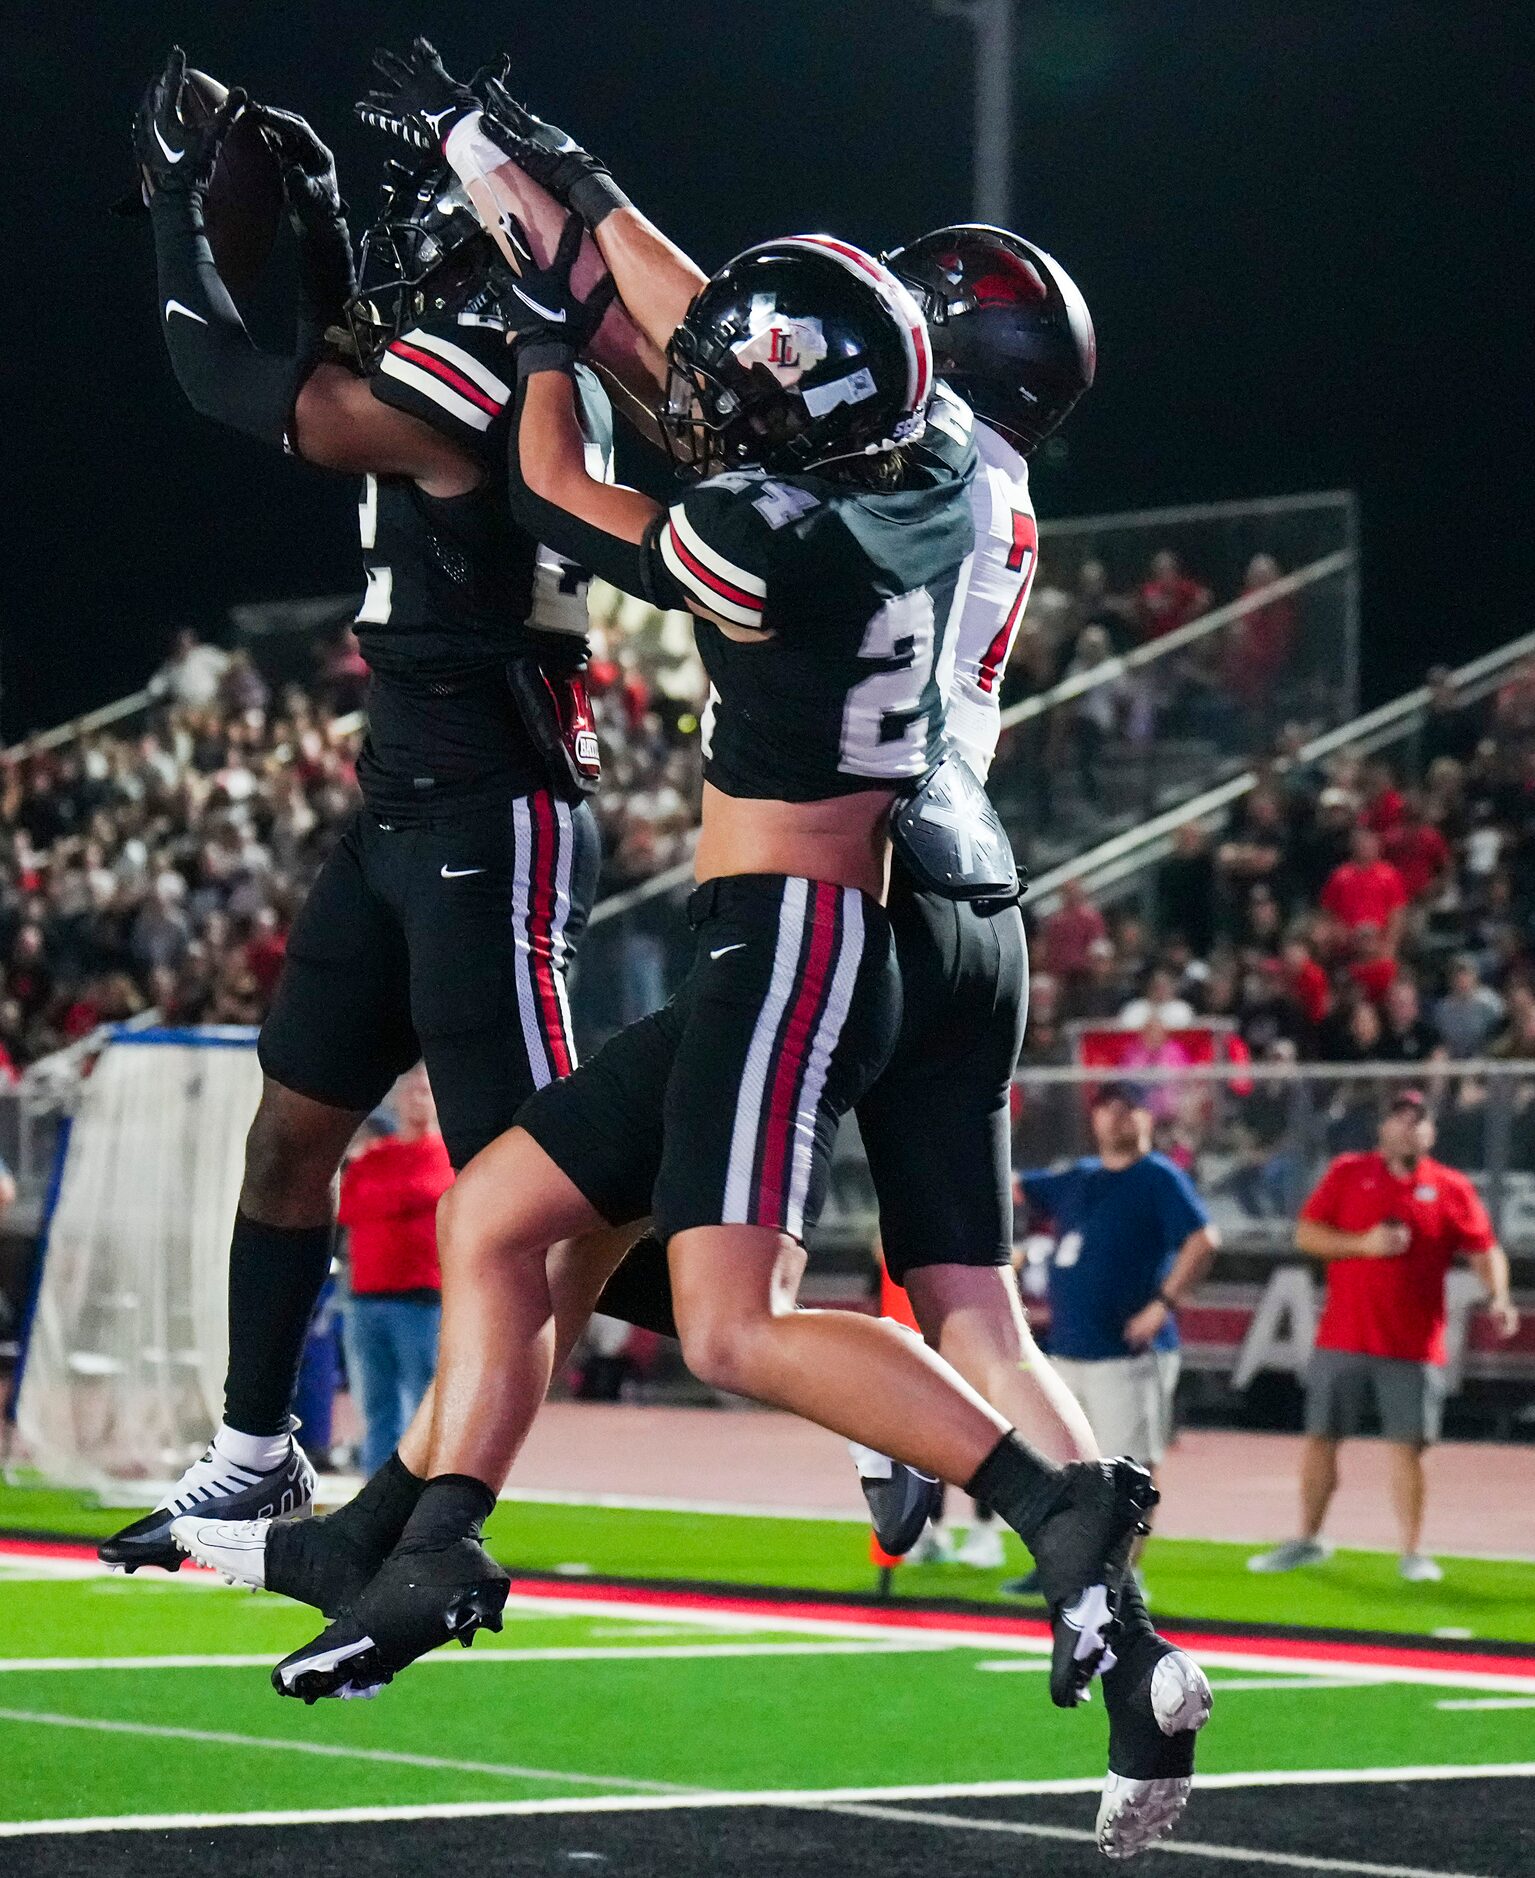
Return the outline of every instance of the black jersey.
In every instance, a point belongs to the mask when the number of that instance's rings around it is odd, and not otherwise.
[[[451,499],[429,496],[409,477],[367,477],[358,511],[367,586],[355,625],[373,679],[368,700],[369,730],[358,774],[370,807],[390,819],[506,787],[517,793],[546,785],[548,774],[517,712],[504,672],[508,658],[531,652],[563,670],[581,664],[586,654],[586,574],[530,537],[511,517],[504,470],[514,375],[502,325],[486,316],[467,314],[413,328],[390,345],[369,385],[377,398],[428,423],[480,463],[486,473],[477,488]],[[595,474],[604,475],[611,452],[611,409],[594,377],[581,372],[581,400]]]
[[[924,776],[942,754],[944,705],[938,675],[957,577],[974,541],[967,492],[976,465],[968,439],[945,460],[933,456],[914,486],[879,493],[816,475],[725,474],[691,488],[657,525],[650,538],[654,584],[668,605],[699,603],[732,624],[763,633],[760,642],[735,641],[707,620],[696,620],[696,639],[712,685],[704,736],[705,778],[730,796],[815,801],[883,784],[901,786]]]

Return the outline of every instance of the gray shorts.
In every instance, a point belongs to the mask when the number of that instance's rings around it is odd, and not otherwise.
[[[1423,1447],[1437,1441],[1441,1432],[1444,1390],[1444,1370],[1440,1365],[1318,1347],[1311,1357],[1306,1380],[1305,1433],[1335,1440],[1366,1433],[1368,1424],[1375,1421],[1384,1440]]]
[[[1171,1436],[1174,1400],[1180,1365],[1179,1352],[1148,1350],[1129,1357],[1092,1360],[1052,1358],[1052,1364],[1084,1412],[1101,1452],[1107,1456],[1124,1455],[1150,1468],[1161,1462]]]

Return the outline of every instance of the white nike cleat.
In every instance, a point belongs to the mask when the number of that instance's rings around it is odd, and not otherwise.
[[[977,1521],[972,1523],[956,1555],[957,1562],[973,1568],[990,1570],[1002,1568],[1006,1562],[1004,1544],[999,1524],[993,1521]]]
[[[186,1553],[169,1530],[177,1520],[188,1516],[200,1524],[259,1521],[283,1515],[304,1517],[312,1510],[316,1478],[307,1456],[290,1434],[280,1456],[270,1468],[254,1468],[232,1460],[214,1444],[192,1465],[155,1509],[100,1543],[98,1555],[104,1563],[134,1572],[146,1564],[172,1571],[179,1570]]]
[[[266,1588],[265,1559],[267,1536],[274,1521],[267,1519],[223,1521],[185,1515],[173,1521],[170,1530],[173,1541],[185,1554],[223,1576],[227,1583],[255,1589]]]
[[[924,1528],[906,1556],[907,1562],[911,1564],[949,1564],[954,1562],[955,1552],[951,1539],[937,1523],[929,1523]]]
[[[1327,1562],[1332,1557],[1333,1547],[1324,1541],[1309,1539],[1293,1539],[1247,1559],[1247,1571],[1263,1574],[1282,1573],[1308,1566]]]
[[[1185,1810],[1193,1784],[1191,1777],[1153,1780],[1136,1780],[1110,1772],[1106,1777],[1096,1821],[1097,1847],[1107,1857],[1120,1860],[1131,1858],[1170,1835]]]
[[[1210,1718],[1214,1698],[1204,1673],[1191,1656],[1156,1639],[1130,1644],[1124,1682],[1106,1677],[1104,1689],[1111,1725],[1110,1764],[1096,1821],[1098,1847],[1108,1858],[1131,1858],[1171,1834],[1186,1808],[1192,1788],[1194,1739]],[[1148,1647],[1160,1649],[1148,1679],[1137,1665]]]

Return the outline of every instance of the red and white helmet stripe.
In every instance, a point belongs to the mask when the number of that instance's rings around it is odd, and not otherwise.
[[[932,345],[925,317],[913,296],[895,275],[876,258],[853,245],[827,235],[806,235],[786,238],[773,246],[808,247],[832,256],[849,271],[871,283],[893,316],[902,335],[908,362],[908,405],[913,414],[922,414],[934,384]]]

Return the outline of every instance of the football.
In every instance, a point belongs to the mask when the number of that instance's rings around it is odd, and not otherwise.
[[[207,237],[222,280],[236,299],[252,291],[271,254],[283,205],[281,174],[277,158],[255,117],[247,113],[238,119],[222,144],[205,199],[204,215]],[[204,72],[187,69],[181,114],[192,127],[204,125],[224,103],[229,88]]]

